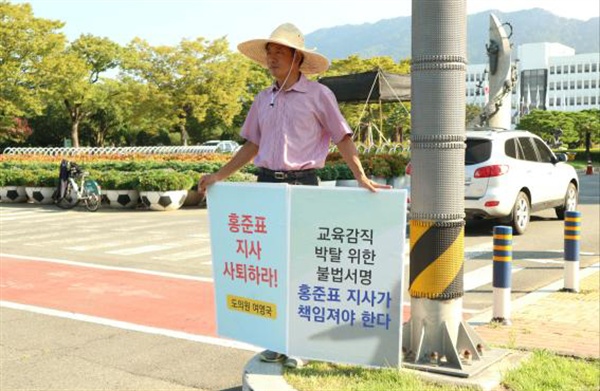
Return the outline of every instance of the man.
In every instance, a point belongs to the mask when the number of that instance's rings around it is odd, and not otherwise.
[[[307,80],[304,75],[321,73],[327,70],[329,63],[326,57],[304,47],[304,36],[294,25],[287,23],[276,28],[268,39],[257,39],[239,43],[238,48],[241,53],[268,69],[275,80],[275,84],[259,93],[253,103],[241,131],[241,135],[246,141],[240,150],[216,173],[202,177],[198,185],[199,191],[204,194],[208,186],[231,175],[253,159],[259,169],[258,182],[280,182],[294,184],[319,185],[315,169],[323,167],[326,159],[330,141],[334,142],[361,187],[374,191],[378,188],[390,188],[371,181],[365,174],[354,143],[351,138],[352,132],[339,110],[334,94],[325,85]]]
[[[231,175],[253,159],[259,169],[258,182],[275,182],[308,185],[318,185],[316,169],[324,166],[330,143],[334,142],[360,186],[374,192],[379,188],[390,188],[371,181],[365,174],[351,136],[352,132],[339,110],[334,94],[324,85],[308,80],[303,74],[317,74],[326,71],[330,65],[327,58],[304,47],[304,36],[294,25],[287,23],[276,28],[268,39],[257,39],[244,42],[237,46],[240,52],[269,70],[275,80],[275,84],[259,93],[254,100],[241,131],[241,135],[246,141],[240,150],[218,172],[203,176],[199,181],[198,187],[201,194],[205,193],[207,187]],[[271,362],[285,361],[284,365],[294,367],[302,365],[301,360],[268,350],[261,354],[261,360]]]

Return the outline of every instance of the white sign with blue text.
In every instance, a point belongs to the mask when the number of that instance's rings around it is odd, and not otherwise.
[[[398,366],[401,358],[402,284],[406,217],[406,192],[402,190],[382,190],[374,194],[366,190],[353,188],[327,188],[273,184],[242,184],[220,183],[211,187],[208,194],[217,314],[218,334],[284,353],[305,358],[365,365]]]

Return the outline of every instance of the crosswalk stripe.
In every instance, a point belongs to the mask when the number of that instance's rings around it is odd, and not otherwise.
[[[464,291],[468,291],[473,290],[478,287],[486,285],[493,282],[493,265],[488,265],[466,273],[465,272],[463,277]],[[524,269],[520,267],[514,267],[510,270],[513,274]]]
[[[143,246],[124,249],[119,250],[107,251],[106,254],[119,255],[135,255],[157,251],[167,250],[176,247],[172,245],[146,245],[148,246]]]

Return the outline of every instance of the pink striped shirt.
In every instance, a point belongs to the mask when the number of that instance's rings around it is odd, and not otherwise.
[[[277,90],[275,85],[260,92],[256,97],[241,130],[241,137],[259,146],[259,150],[254,162],[255,166],[276,170],[300,170],[323,167],[331,140],[337,145],[346,135],[353,133],[341,114],[334,94],[329,88],[317,82],[310,81],[302,74],[299,80],[290,88],[275,95]]]

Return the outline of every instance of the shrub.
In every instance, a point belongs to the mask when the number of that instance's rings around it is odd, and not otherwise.
[[[336,171],[338,175],[337,179],[342,180],[351,180],[355,179],[353,174],[349,167],[344,163],[338,163],[334,165]]]
[[[6,169],[0,170],[0,186],[4,187],[7,186],[26,186],[31,180],[32,173],[30,170],[26,170],[14,168],[10,169]]]
[[[256,182],[256,176],[255,174],[240,172],[236,172],[226,179],[227,182]]]
[[[408,160],[406,156],[399,154],[391,154],[385,155],[385,159],[386,159],[389,165],[391,172],[391,177],[397,177],[405,175],[406,164]]]
[[[152,170],[150,171],[141,172],[135,181],[135,188],[140,191],[161,191],[184,190],[189,190],[193,184],[193,179],[184,173],[177,172],[172,170]]]
[[[29,171],[29,173],[25,175],[25,186],[32,187],[57,187],[59,182],[59,176],[58,171],[42,170],[36,170],[34,171]]]
[[[332,181],[337,179],[338,177],[338,173],[336,167],[332,164],[328,164],[327,162],[323,168],[321,168],[317,169],[316,173],[319,178],[323,181]]]
[[[137,184],[138,172],[121,172],[113,170],[102,173],[95,177],[104,189],[109,190],[130,190],[135,189]]]
[[[386,157],[379,155],[372,155],[367,164],[368,170],[372,176],[382,178],[388,178],[392,176],[392,171]]]

